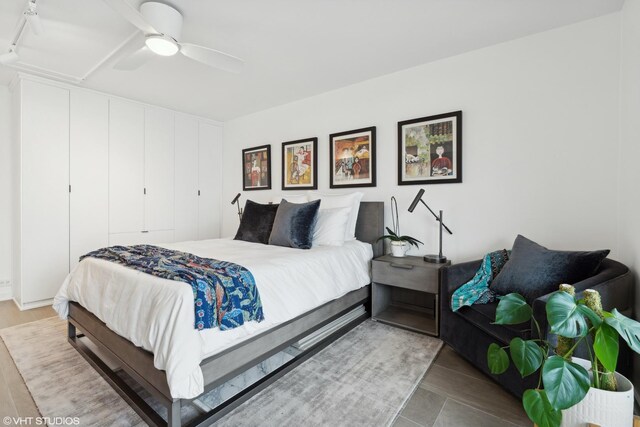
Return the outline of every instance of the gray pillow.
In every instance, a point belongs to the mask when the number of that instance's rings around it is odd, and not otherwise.
[[[310,249],[312,245],[312,240],[318,212],[320,205],[320,200],[306,203],[291,203],[283,199],[279,205],[269,239],[269,244],[273,245],[303,249]]]
[[[609,250],[602,250],[587,252],[565,251],[558,251],[550,250],[518,234],[514,242],[509,259],[489,287],[500,296],[515,292],[520,294],[531,304],[536,298],[558,290],[558,286],[563,283],[573,284],[586,279],[594,275],[604,258],[609,254]]]

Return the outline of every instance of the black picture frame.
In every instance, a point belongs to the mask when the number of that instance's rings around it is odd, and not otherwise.
[[[315,137],[285,142],[282,143],[282,190],[313,190],[317,189],[318,183],[317,172],[318,174],[318,154],[317,150],[318,144],[318,138]],[[305,159],[298,158],[301,149]],[[304,169],[301,175],[299,169]],[[304,182],[300,183],[301,176]]]
[[[263,145],[254,147],[248,148],[242,150],[242,173],[243,191],[266,190],[271,189],[271,145]],[[254,170],[257,166],[258,170]],[[256,176],[256,171],[258,175]]]
[[[398,122],[398,185],[412,185],[462,183],[462,128],[462,110],[441,114]]]
[[[330,180],[330,188],[376,187],[376,126],[358,129],[331,134],[329,138]],[[360,166],[356,172],[356,165]]]

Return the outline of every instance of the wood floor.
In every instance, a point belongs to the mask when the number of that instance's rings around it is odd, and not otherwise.
[[[437,427],[453,426],[496,427],[531,426],[518,400],[506,392],[453,352],[450,348],[445,346],[396,420],[393,427],[414,427],[418,426]],[[6,416],[35,417],[39,416],[37,409],[4,344],[0,339],[0,419]],[[49,307],[45,307],[21,312],[12,301],[2,301],[0,305],[0,329],[53,316],[55,312]]]
[[[520,401],[507,392],[459,356],[449,347],[445,345],[403,410],[395,421],[394,427],[410,427],[425,426],[429,427],[462,426],[485,427],[505,427],[524,426],[531,427],[533,423],[527,418]]]

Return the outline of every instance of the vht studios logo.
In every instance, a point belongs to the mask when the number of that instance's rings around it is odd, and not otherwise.
[[[34,425],[41,426],[58,426],[79,425],[81,420],[77,417],[13,417],[7,416],[3,418],[3,424],[6,426],[21,426],[19,425],[28,426]]]

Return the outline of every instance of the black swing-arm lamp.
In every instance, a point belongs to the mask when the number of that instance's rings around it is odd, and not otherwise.
[[[241,222],[242,218],[243,210],[240,206],[240,204],[239,200],[241,196],[241,193],[238,193],[233,199],[231,202],[232,205],[237,205],[239,219]]]
[[[425,189],[420,189],[410,206],[408,210],[412,214],[419,202],[423,204],[440,224],[439,243],[439,255],[425,255],[423,259],[427,262],[436,263],[444,263],[448,260],[442,253],[442,234],[443,227],[449,234],[453,234],[451,230],[443,223],[443,212],[441,209],[439,212],[439,216],[435,214],[435,213],[422,199],[423,194],[425,193]]]

